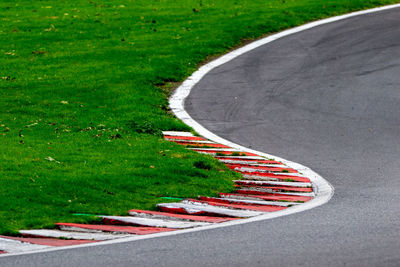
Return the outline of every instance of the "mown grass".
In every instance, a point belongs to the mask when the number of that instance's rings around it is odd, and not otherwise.
[[[73,216],[72,213],[123,214],[130,208],[152,209],[162,196],[194,197],[199,194],[212,195],[220,191],[229,191],[236,174],[208,157],[191,152],[182,147],[162,140],[160,130],[191,130],[169,113],[167,102],[169,83],[180,82],[197,68],[208,56],[220,54],[240,44],[241,40],[254,38],[313,20],[365,8],[392,3],[398,1],[290,0],[125,0],[93,1],[85,0],[63,1],[13,1],[0,2],[0,234],[12,233],[22,228],[50,226],[57,221],[85,221],[89,219]]]

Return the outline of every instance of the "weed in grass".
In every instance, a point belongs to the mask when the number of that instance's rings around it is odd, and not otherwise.
[[[130,121],[127,125],[130,129],[137,133],[142,134],[148,134],[162,137],[162,132],[160,129],[156,128],[152,122],[146,121],[140,123],[135,121]]]
[[[211,165],[203,161],[195,161],[193,165],[194,165],[194,167],[201,169],[209,170],[213,167]]]

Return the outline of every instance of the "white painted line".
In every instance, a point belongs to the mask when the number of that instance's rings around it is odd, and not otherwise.
[[[229,61],[238,56],[254,49],[260,46],[271,42],[282,37],[318,26],[345,19],[356,16],[387,10],[400,7],[400,4],[396,4],[377,8],[355,12],[313,22],[278,33],[256,41],[217,59],[203,66],[190,77],[186,80],[181,85],[170,99],[170,106],[173,110],[176,116],[205,137],[219,143],[227,145],[231,144],[237,147],[242,147],[218,136],[209,131],[191,118],[184,108],[184,100],[189,94],[193,86],[210,70]],[[141,240],[175,235],[206,230],[247,223],[285,216],[317,207],[324,204],[329,201],[334,192],[334,188],[324,179],[319,175],[310,169],[296,163],[281,159],[286,163],[293,163],[289,166],[305,167],[304,173],[314,184],[314,192],[316,192],[316,197],[309,201],[300,205],[296,205],[281,211],[266,213],[262,215],[246,219],[230,221],[203,227],[146,235],[125,238],[97,243],[87,244],[57,248],[44,249],[45,252],[85,247],[100,246]],[[35,253],[37,252],[24,252],[26,253],[4,254],[0,255],[0,257],[7,257]],[[274,156],[264,153],[260,153],[269,158],[274,158]],[[264,159],[260,157],[256,159]]]
[[[238,182],[246,183],[247,184],[264,185],[266,186],[271,185],[287,186],[302,187],[311,187],[312,185],[311,183],[295,182],[289,182],[271,181],[267,181],[249,180],[234,180],[235,183]]]
[[[255,200],[243,199],[239,199],[232,197],[224,197],[222,198],[211,198],[210,201],[212,201],[212,199],[222,200],[226,200],[232,202],[232,204],[234,203],[238,203],[238,204],[242,203],[251,204],[263,205],[278,206],[289,206],[301,204],[302,203],[292,202],[285,202],[260,200],[260,199]]]
[[[208,212],[225,216],[245,218],[251,217],[263,214],[262,212],[245,210],[232,209],[223,207],[209,205],[204,203],[187,201],[176,203],[163,203],[156,205],[160,207],[175,208],[181,208],[186,210],[190,214],[194,214],[201,211]]]
[[[0,250],[5,251],[9,253],[18,253],[39,250],[50,248],[49,246],[40,245],[27,243],[28,242],[23,242],[15,240],[3,238],[0,238]]]
[[[210,225],[210,223],[204,222],[179,221],[173,220],[156,219],[150,218],[145,218],[129,216],[102,216],[100,217],[113,220],[117,220],[125,223],[129,223],[138,225],[156,227],[161,227],[177,229],[182,229],[195,227],[204,226]]]
[[[162,131],[163,135],[176,136],[194,137],[194,135],[192,133],[188,132],[172,131]]]
[[[83,240],[107,240],[131,236],[132,235],[122,234],[100,233],[90,233],[76,232],[68,231],[54,230],[40,229],[38,230],[20,230],[21,235],[22,234],[28,234],[33,236],[42,237],[63,238]]]

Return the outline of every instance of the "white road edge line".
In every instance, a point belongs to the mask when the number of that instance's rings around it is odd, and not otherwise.
[[[297,205],[284,210],[265,214],[250,218],[231,221],[190,229],[124,238],[96,243],[77,245],[65,247],[58,247],[28,252],[9,254],[0,254],[0,257],[12,257],[22,255],[62,250],[86,247],[110,245],[111,244],[130,242],[138,240],[148,239],[175,235],[206,230],[270,219],[295,213],[307,210],[327,203],[334,194],[334,190],[333,186],[319,175],[310,169],[300,164],[296,163],[267,154],[252,150],[233,143],[218,136],[209,131],[190,117],[184,108],[184,101],[189,94],[194,85],[197,84],[204,75],[214,68],[223,64],[243,54],[261,46],[283,37],[322,25],[361,15],[387,10],[400,7],[400,4],[390,5],[351,13],[320,20],[313,22],[277,33],[251,43],[227,54],[201,67],[182,83],[176,90],[170,99],[170,107],[176,116],[202,136],[216,142],[249,152],[254,152],[269,158],[282,161],[289,166],[294,166],[304,168],[303,173],[313,182],[316,195],[315,198],[301,205]]]

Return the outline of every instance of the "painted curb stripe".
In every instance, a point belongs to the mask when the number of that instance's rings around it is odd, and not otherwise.
[[[168,220],[156,219],[144,218],[128,216],[102,216],[102,217],[106,223],[117,224],[124,224],[137,225],[153,227],[163,227],[177,229],[182,229],[210,225],[209,223],[203,222],[178,221],[174,220]]]
[[[180,143],[197,144],[215,144],[217,143],[207,140],[187,140],[171,139],[166,138],[164,139],[171,142]]]
[[[228,147],[230,148],[189,148],[187,149],[192,150],[200,152],[211,152],[215,153],[224,152],[233,152],[240,153],[244,151],[242,151],[234,148]]]
[[[305,193],[309,193],[313,192],[312,188],[304,188],[285,186],[262,186],[244,185],[246,184],[238,186],[240,188],[238,189],[243,189],[256,190],[264,192],[280,192],[282,191],[290,193],[291,192],[295,192],[300,193],[298,192]]]
[[[234,163],[224,162],[227,166],[231,166],[241,168],[251,168],[255,169],[264,167],[271,168],[280,168],[287,169],[288,167],[282,164],[264,164],[260,163],[256,164],[250,164]]]
[[[222,157],[229,159],[236,160],[264,160],[267,158],[260,156],[239,156],[223,155],[214,155],[215,158]]]
[[[181,140],[186,141],[184,140],[200,141],[209,141],[206,139],[201,137],[189,136],[163,136],[167,139],[176,140]]]
[[[288,208],[286,207],[279,206],[263,205],[254,205],[246,203],[234,204],[224,202],[226,201],[220,200],[222,201],[216,200],[196,200],[192,199],[189,201],[194,202],[200,203],[202,204],[206,204],[217,207],[222,207],[235,209],[242,210],[247,210],[265,212],[270,212],[282,210]]]
[[[34,244],[33,244],[7,238],[0,238],[0,251],[6,252],[2,254],[15,253],[20,253],[45,249],[50,247],[47,246]]]
[[[228,165],[230,164],[226,165],[231,169],[232,169],[239,172],[267,172],[290,173],[298,173],[298,171],[291,168],[273,167],[260,167],[256,166],[252,167],[245,167],[238,165]]]
[[[128,237],[129,235],[120,234],[98,233],[85,233],[81,232],[63,231],[58,230],[40,229],[35,229],[33,230],[19,230],[20,234],[24,237],[30,237],[34,238],[37,237],[42,238],[46,237],[61,238],[75,239],[84,240],[107,240],[125,237]]]
[[[162,218],[175,219],[189,221],[200,221],[212,223],[219,223],[234,220],[236,220],[236,218],[226,217],[219,217],[203,216],[187,215],[171,213],[163,212],[137,210],[133,209],[128,212],[132,216],[141,216],[146,215],[143,217],[148,216],[153,216],[150,218]]]
[[[225,207],[210,205],[206,203],[197,202],[189,201],[177,203],[163,203],[156,205],[159,207],[169,211],[179,213],[190,214],[203,213],[204,215],[221,216],[228,216],[233,217],[246,218],[255,216],[263,214],[261,212],[246,210],[234,209],[230,209]]]
[[[286,207],[290,205],[295,205],[300,203],[292,202],[287,202],[271,201],[259,200],[261,199],[255,200],[249,200],[233,198],[223,198],[205,197],[201,197],[203,196],[199,197],[199,200],[215,202],[220,203],[225,203],[229,204],[230,203],[234,204],[253,205],[260,205],[277,206],[281,206]]]
[[[244,159],[240,158],[234,159],[227,157],[222,157],[218,156],[215,158],[223,162],[235,164],[247,164],[251,166],[254,164],[254,165],[261,164],[282,164],[282,162],[273,160],[266,160],[265,158],[261,159]]]
[[[313,199],[314,195],[312,193],[296,192],[292,192],[288,193],[284,192],[278,192],[263,190],[258,190],[258,188],[252,188],[248,187],[250,188],[240,188],[236,190],[236,193],[242,194],[257,195],[266,195],[264,194],[271,195],[275,195],[280,194],[280,195],[299,196],[303,196],[312,197]]]
[[[213,154],[217,155],[217,153],[220,154],[229,155],[233,155],[233,156],[238,153],[241,155],[239,156],[258,156],[257,154],[248,152],[240,151],[236,149],[223,149],[219,150],[215,149],[203,149],[189,148],[189,149],[202,153]]]
[[[162,131],[163,135],[166,136],[182,136],[191,137],[195,136],[193,134],[189,132],[175,131]]]
[[[153,227],[140,227],[126,226],[104,225],[77,224],[75,223],[56,223],[57,226],[62,230],[70,231],[68,230],[76,231],[80,231],[80,229],[85,230],[92,230],[96,231],[117,233],[134,234],[138,235],[151,234],[161,232],[172,231],[176,229],[163,228]]]
[[[36,238],[18,237],[4,236],[0,236],[0,237],[19,241],[38,245],[51,246],[59,247],[77,245],[91,243],[98,242],[100,241],[94,240],[67,240],[56,238]]]
[[[202,147],[219,148],[229,148],[227,149],[231,148],[225,145],[214,143],[200,143],[190,142],[176,141],[178,144],[190,147]]]
[[[307,171],[304,173],[301,172],[297,173],[288,173],[284,172],[280,173],[270,172],[243,172],[237,171],[243,174],[255,174],[263,176],[283,177],[292,178],[305,178],[309,177],[307,175]],[[298,168],[297,170],[299,171]],[[304,171],[303,169],[302,171]],[[306,176],[308,177],[304,177]]]
[[[281,167],[283,168],[288,166],[282,165],[282,163],[274,161],[270,161],[267,163],[259,163],[255,161],[253,162],[247,161],[243,161],[241,162],[237,160],[220,160],[219,158],[219,161],[225,164],[230,165],[239,165],[242,167],[250,167],[248,168],[255,167]]]
[[[276,194],[250,194],[230,193],[220,193],[220,197],[224,198],[228,198],[249,199],[261,199],[267,201],[274,201],[279,202],[283,201],[292,202],[306,202],[312,199],[312,197],[306,196],[292,196]]]
[[[270,181],[269,181],[249,180],[234,180],[235,184],[242,185],[261,186],[275,185],[284,186],[304,187],[311,187],[312,185],[311,183],[291,182]]]
[[[285,175],[272,173],[262,173],[256,172],[252,173],[244,172],[242,174],[244,178],[255,180],[266,180],[264,181],[273,180],[277,180],[290,181],[292,180],[296,182],[311,182],[311,180],[310,179],[305,177]]]
[[[188,209],[184,207],[177,207],[170,205],[158,205],[159,209],[162,211],[173,214],[184,215],[192,216],[192,215],[208,217],[206,216],[221,216],[219,213],[211,212],[204,211],[199,209]]]

